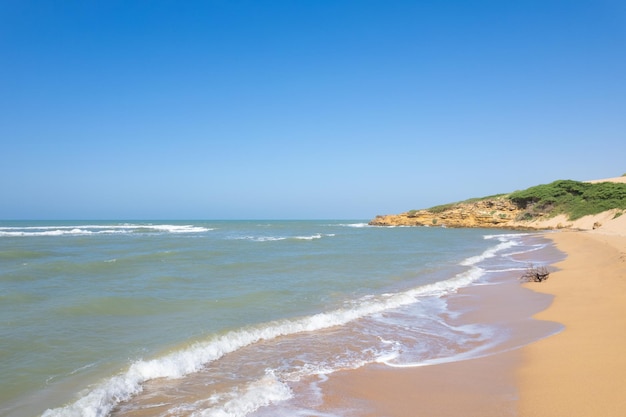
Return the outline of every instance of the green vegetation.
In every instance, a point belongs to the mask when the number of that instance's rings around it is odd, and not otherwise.
[[[559,180],[548,184],[540,185],[512,193],[508,196],[519,208],[527,210],[524,214],[524,220],[531,219],[539,215],[554,216],[560,214],[567,214],[571,221],[587,215],[596,214],[612,209],[626,209],[626,184],[606,182],[596,183],[587,183],[570,180]]]
[[[432,207],[428,209],[429,212],[434,213],[441,213],[446,211],[456,206],[459,203],[448,203],[450,204],[445,204]]]
[[[473,203],[484,200],[490,200],[499,198],[504,196],[507,194],[497,194],[489,196],[477,198],[472,198],[462,201],[458,202],[439,205],[429,208],[428,211],[432,213],[439,213],[444,212],[457,206],[461,204]],[[416,210],[412,210],[408,213],[414,212]]]
[[[474,198],[458,202],[435,206],[427,209],[430,213],[437,214],[445,212],[464,204],[469,204],[487,200],[509,200],[523,212],[517,215],[516,220],[530,221],[539,217],[552,217],[563,213],[572,221],[588,215],[596,214],[613,209],[617,209],[614,219],[626,213],[626,183],[605,182],[591,183],[568,180],[559,180],[551,183],[536,186],[509,194],[500,194],[479,198]],[[410,210],[408,213],[409,217],[417,215],[418,210]],[[510,216],[501,212],[498,217],[503,220]],[[498,212],[491,209],[490,214],[494,215]]]

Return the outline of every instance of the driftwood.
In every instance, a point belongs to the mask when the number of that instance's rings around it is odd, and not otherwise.
[[[521,281],[526,282],[541,282],[547,280],[549,276],[549,270],[544,266],[538,267],[534,267],[531,263],[524,273],[520,278]]]

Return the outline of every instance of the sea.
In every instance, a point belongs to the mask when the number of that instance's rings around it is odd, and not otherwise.
[[[360,220],[260,221],[0,221],[0,415],[9,417],[202,416],[329,416],[319,408],[323,402],[320,386],[336,372],[374,364],[402,367],[421,366],[469,359],[511,348],[512,328],[503,322],[463,322],[447,300],[464,288],[509,283],[518,279],[531,260],[536,265],[549,265],[563,257],[542,234],[498,230],[433,227],[373,227]],[[539,337],[559,330],[552,327]]]

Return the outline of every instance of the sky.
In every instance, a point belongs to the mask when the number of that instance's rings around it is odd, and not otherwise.
[[[585,180],[620,176],[626,173],[626,3],[618,0],[432,1],[317,0],[61,1],[0,0],[0,219],[362,219],[522,189],[560,179]]]

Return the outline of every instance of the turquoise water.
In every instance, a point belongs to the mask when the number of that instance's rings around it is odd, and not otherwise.
[[[142,415],[272,415],[272,407],[313,393],[297,390],[300,381],[377,361],[403,367],[470,356],[507,338],[492,326],[457,326],[450,323],[444,295],[526,267],[515,255],[544,250],[549,243],[536,235],[469,229],[419,228],[375,228],[358,221],[199,221],[177,222],[5,222],[0,224],[0,415],[12,416],[83,416]]]

